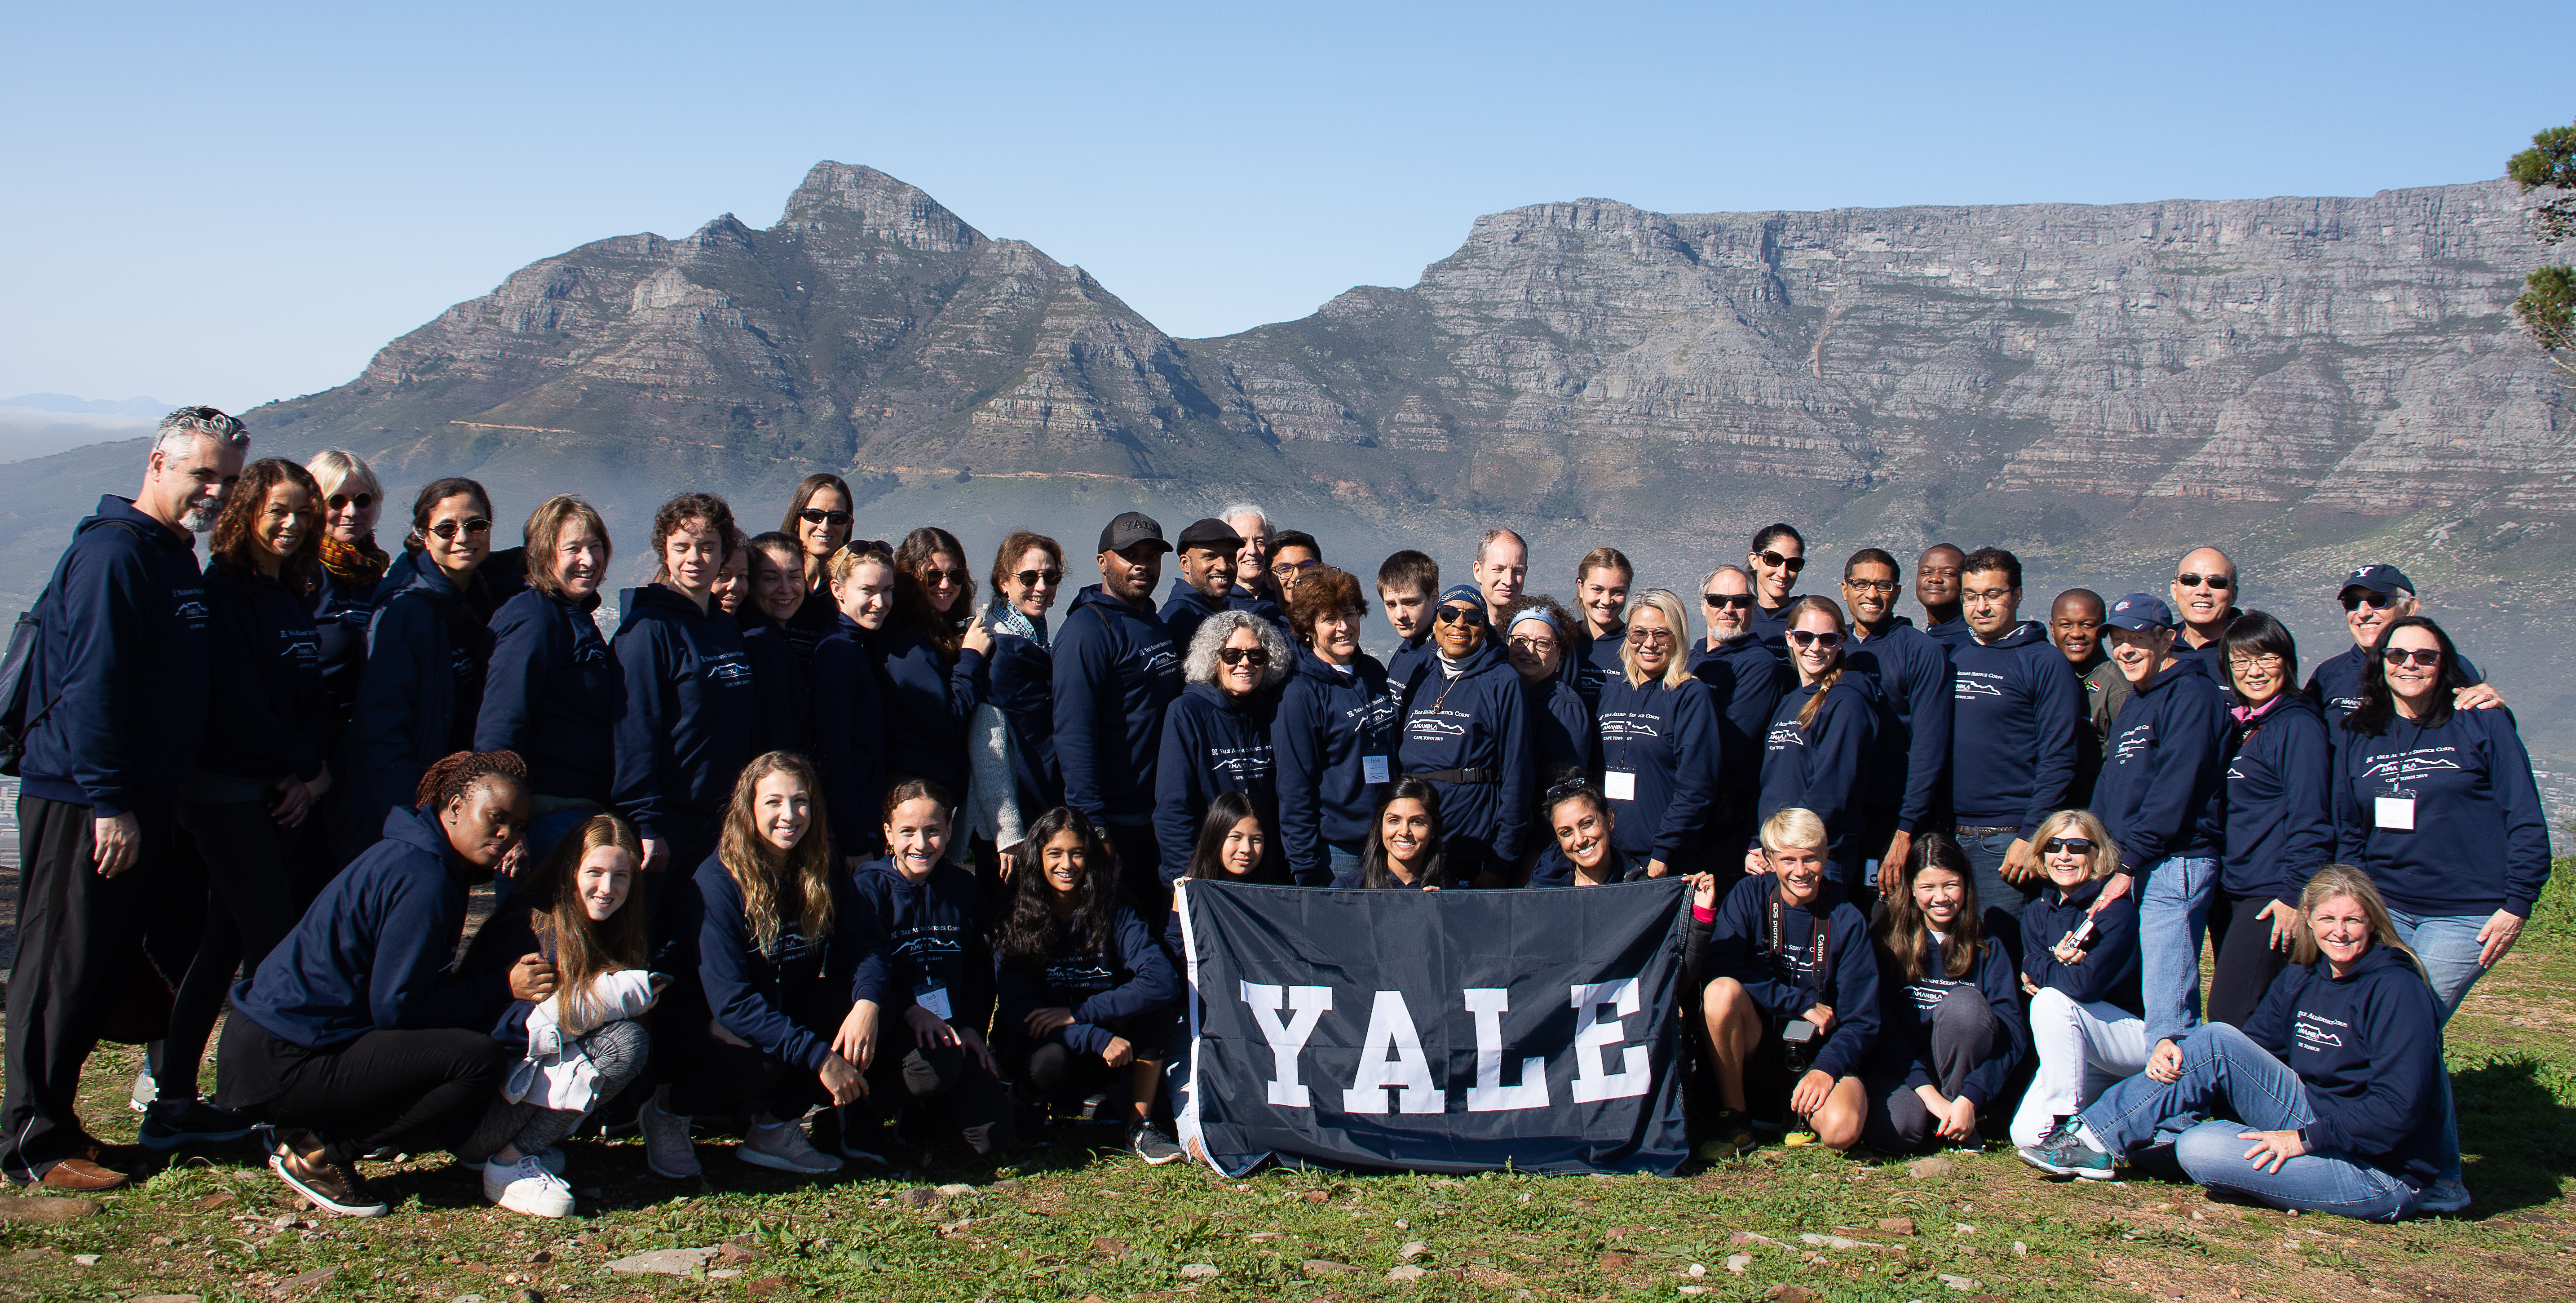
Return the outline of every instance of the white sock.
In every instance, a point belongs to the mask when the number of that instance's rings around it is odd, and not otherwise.
[[[2096,1152],[2108,1154],[2108,1147],[2090,1125],[2079,1120],[2075,1129],[2076,1137]]]

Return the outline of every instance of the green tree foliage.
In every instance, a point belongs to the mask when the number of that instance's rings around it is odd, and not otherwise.
[[[2526,192],[2541,188],[2559,192],[2532,213],[2534,235],[2545,244],[2556,244],[2576,237],[2576,126],[2550,128],[2534,135],[2532,147],[2516,154],[2508,161],[2508,174]],[[2526,290],[2514,304],[2516,314],[2535,340],[2561,368],[2576,372],[2565,354],[2576,349],[2576,268],[2556,264],[2535,269],[2527,279]]]

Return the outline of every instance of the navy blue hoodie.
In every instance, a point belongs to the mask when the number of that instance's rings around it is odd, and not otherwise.
[[[1882,1028],[1873,1053],[1875,1070],[1892,1075],[1902,1073],[1902,1088],[1941,1087],[1941,1075],[1934,1064],[1932,1043],[1936,1014],[1951,990],[1967,986],[1981,994],[2006,1032],[2004,1044],[1969,1070],[1960,1087],[1959,1097],[1971,1100],[1982,1116],[2007,1088],[2013,1067],[2029,1049],[2029,1030],[2022,1011],[2014,967],[1999,940],[1985,937],[1967,978],[1947,978],[1949,944],[1935,939],[1932,960],[1923,978],[1907,983],[1899,957],[1883,953],[1875,956],[1882,980],[1880,1003]]]
[[[135,510],[129,498],[102,496],[95,515],[81,522],[41,601],[42,637],[27,685],[25,717],[31,724],[22,761],[22,794],[62,803],[92,805],[97,818],[175,802],[179,786],[196,762],[206,731],[210,612],[192,539]]]
[[[1103,594],[1098,584],[1077,593],[1055,641],[1053,679],[1055,749],[1063,779],[1065,804],[1094,816],[1145,816],[1151,812],[1164,711],[1182,691],[1181,655],[1161,619]]]
[[[1864,830],[1859,791],[1881,711],[1873,679],[1847,669],[1834,683],[1812,725],[1802,731],[1797,717],[1816,690],[1811,686],[1797,686],[1783,696],[1772,721],[1761,769],[1756,826],[1784,808],[1804,808],[1821,817],[1832,838],[1830,858],[1847,871],[1857,869],[1862,861],[1858,835]]]
[[[483,617],[437,565],[415,563],[399,588],[390,576],[370,626],[367,667],[361,682],[355,722],[356,754],[375,813],[410,806],[426,768],[449,754],[472,747],[493,639]]]
[[[836,993],[847,990],[853,1003],[871,974],[881,981],[885,963],[871,917],[839,871],[830,874],[833,911],[830,936],[818,939],[801,935],[801,910],[782,920],[780,936],[764,956],[747,921],[743,895],[719,857],[711,855],[696,869],[686,888],[670,891],[660,930],[664,936],[652,969],[672,976],[684,988],[662,1006],[692,1017],[700,1006],[726,1032],[777,1060],[812,1071],[819,1070],[831,1052],[830,1036],[803,1026],[787,1013],[796,986],[823,981]],[[899,1025],[880,1024],[881,1047],[904,1035]]]
[[[578,603],[532,587],[509,600],[492,619],[493,649],[473,745],[476,751],[513,750],[527,763],[533,793],[609,804],[614,776],[614,726],[625,700],[623,678],[592,616],[600,604],[596,594]]]
[[[827,815],[827,824],[836,859],[873,854],[880,841],[882,799],[887,785],[885,761],[885,719],[878,685],[862,645],[868,632],[842,614],[837,629],[813,649],[815,754]]]
[[[1742,876],[1719,901],[1712,924],[1691,924],[1708,931],[1704,954],[1706,978],[1736,978],[1774,1028],[1820,1003],[1834,1011],[1834,1024],[1809,1054],[1809,1066],[1834,1078],[1857,1074],[1881,1031],[1879,968],[1865,918],[1827,877],[1810,906],[1782,906],[1779,945],[1770,936],[1770,905],[1777,891],[1777,874]],[[1819,915],[1826,921],[1825,975],[1819,980],[1816,935]]]
[[[1755,640],[1785,661],[1787,657],[1786,640],[1788,629],[1787,611],[1803,596],[1793,591],[1782,605],[1775,609],[1764,607],[1758,597],[1758,584],[1756,600],[1749,614],[1748,626]]]
[[[204,575],[204,588],[211,615],[211,652],[216,684],[200,766],[212,772],[268,783],[288,774],[309,781],[323,770],[331,713],[322,682],[318,635],[303,599],[277,579],[216,564]]]
[[[1400,640],[1386,662],[1388,679],[1400,693],[1408,693],[1420,674],[1433,662],[1436,654],[1427,636]]]
[[[2217,798],[2224,779],[2227,743],[2232,726],[2228,696],[2208,674],[2206,657],[2182,657],[2128,699],[2112,727],[2112,751],[2096,784],[2094,809],[2121,850],[2124,871],[2142,878],[2155,863],[2170,857],[2215,857],[2219,851],[2224,810]]]
[[[923,993],[935,989],[947,993],[951,1024],[981,1032],[991,1023],[994,966],[980,909],[980,887],[972,872],[942,859],[921,882],[911,882],[887,858],[863,863],[853,877],[861,914],[880,941],[881,965],[862,968],[855,991],[856,998],[877,1002],[888,1026],[901,1027],[901,1017]]]
[[[374,1030],[488,1029],[511,1001],[506,973],[450,974],[466,917],[469,887],[439,823],[426,811],[405,806],[386,816],[383,838],[330,881],[293,930],[270,952],[251,977],[232,988],[232,1007],[278,1039],[312,1050],[333,1049]]]
[[[2369,652],[2356,643],[2341,654],[2317,663],[2305,687],[2305,695],[2322,708],[2331,741],[2339,743],[2342,720],[2360,704],[2363,679],[2368,670]],[[2481,671],[2463,655],[2457,662],[2468,683],[2474,685],[2486,681]]]
[[[1549,828],[1546,832],[1547,843],[1535,863],[1526,886],[1532,888],[1563,888],[1576,886],[1575,865],[1563,852]],[[1628,882],[1647,880],[1648,863],[1645,859],[1624,854],[1615,844],[1608,850],[1609,881]]]
[[[1895,812],[1895,827],[1910,834],[1930,827],[1949,756],[1955,695],[1947,646],[1916,629],[1906,617],[1898,616],[1877,636],[1847,644],[1846,660],[1853,670],[1870,674],[1878,682],[1883,710],[1862,801],[1864,810]]]
[[[2135,894],[2124,895],[2091,916],[2096,934],[2079,964],[2065,965],[2054,959],[2054,946],[2083,923],[2106,883],[2095,879],[2067,893],[2051,881],[2021,914],[2022,970],[2038,987],[2057,990],[2078,1003],[2108,1003],[2134,1016],[2143,1016],[2141,962]]]
[[[1578,689],[1587,705],[1597,703],[1602,686],[1610,680],[1623,677],[1625,673],[1623,653],[1627,627],[1623,624],[1603,635],[1593,635],[1585,621],[1578,616],[1573,638],[1580,645],[1568,658],[1577,662]]]
[[[801,668],[810,666],[813,649],[836,631],[841,612],[826,582],[810,591],[784,625],[784,638]]]
[[[622,621],[611,648],[622,672],[626,701],[615,730],[614,800],[642,837],[711,845],[739,775],[751,758],[757,711],[752,671],[735,622],[711,602],[703,612],[693,600],[664,585],[654,584],[621,593]]]
[[[1397,764],[1398,773],[1417,774],[1478,768],[1499,781],[1471,783],[1432,780],[1439,799],[1445,861],[1457,878],[1471,879],[1488,870],[1508,874],[1525,850],[1537,788],[1522,685],[1498,645],[1489,639],[1468,655],[1454,678],[1436,656],[1427,664],[1409,702]]]
[[[1756,638],[1746,637],[1710,651],[1704,639],[1693,642],[1690,665],[1693,676],[1709,686],[1719,719],[1721,791],[1741,791],[1760,774],[1771,722],[1782,696],[1796,683],[1796,675]]]
[[[1116,1033],[1104,1024],[1136,1019],[1168,1007],[1178,1000],[1184,988],[1174,967],[1152,935],[1124,904],[1113,903],[1109,943],[1097,952],[1089,948],[1080,918],[1056,920],[1053,950],[1044,964],[997,953],[995,983],[999,999],[995,1027],[1023,1035],[1027,1016],[1040,1008],[1069,1008],[1075,1021],[1043,1038],[1089,1056],[1103,1053]],[[1140,1058],[1160,1059],[1164,1046],[1129,1037]]]
[[[1561,771],[1568,768],[1587,773],[1594,767],[1597,731],[1590,703],[1580,688],[1566,682],[1562,675],[1552,675],[1535,683],[1523,680],[1524,714],[1533,739],[1536,786],[1542,789],[1557,779]]]
[[[1946,621],[1924,624],[1921,631],[1946,647],[1954,650],[1961,645],[1974,641],[1972,629],[1963,616],[1956,616]]]
[[[1393,774],[1402,715],[1400,692],[1375,659],[1361,652],[1345,673],[1305,649],[1298,654],[1296,671],[1281,688],[1272,723],[1280,823],[1274,832],[1282,843],[1286,864],[1298,885],[1325,886],[1331,877],[1328,843],[1362,841],[1369,835],[1376,806],[1387,784],[1366,781],[1366,758],[1377,757],[1388,776]]]
[[[334,739],[353,716],[367,652],[366,639],[383,577],[365,582],[344,580],[325,569],[310,611],[318,633],[322,676],[335,715]]]
[[[1990,644],[1968,636],[1950,645],[1954,698],[1948,770],[1948,821],[1971,827],[2017,827],[2021,838],[2033,836],[2044,816],[2062,807],[2076,771],[2076,747],[2084,729],[2085,693],[2070,664],[2037,622],[2026,621]]]
[[[1660,677],[1632,687],[1624,670],[1602,683],[1597,729],[1599,762],[1603,771],[1633,774],[1633,799],[1610,801],[1616,820],[1612,843],[1629,857],[1661,861],[1677,871],[1693,871],[1700,858],[1702,832],[1723,774],[1718,716],[1706,683],[1686,677],[1678,688],[1667,687]]]
[[[1165,714],[1156,772],[1153,824],[1161,857],[1160,876],[1166,887],[1186,871],[1209,803],[1219,794],[1238,791],[1249,797],[1266,830],[1279,828],[1278,778],[1271,733],[1276,696],[1267,685],[1244,697],[1230,696],[1212,683],[1191,683]]]
[[[2248,1039],[2276,1055],[2298,1075],[2316,1120],[2300,1129],[2301,1143],[2311,1153],[2330,1149],[2396,1177],[2419,1189],[2431,1183],[2441,1167],[2444,1124],[2438,1074],[2443,1072],[2441,1023],[2430,988],[2408,957],[2393,948],[2374,944],[2342,978],[2333,977],[2327,960],[2284,968],[2242,1030]]]
[[[2379,738],[2339,729],[2335,791],[2339,860],[2365,868],[2391,907],[2413,914],[2433,916],[2486,915],[2500,909],[2528,918],[2551,870],[2548,830],[2528,756],[2508,709],[2453,710],[2440,728],[2427,729],[2394,717]],[[2412,797],[2413,831],[2379,827],[2377,800],[2384,797]]]
[[[1063,780],[1054,745],[1053,652],[1046,642],[1047,626],[1042,618],[1033,622],[1039,639],[1023,636],[998,623],[989,626],[995,644],[988,658],[989,702],[1001,712],[1010,736],[1018,805],[1024,820],[1034,819],[1035,814],[1064,804]]]
[[[810,637],[812,631],[773,623],[745,606],[735,619],[752,673],[754,692],[753,755],[782,750],[811,755],[814,750],[812,685],[810,679],[812,641],[799,650],[798,641]]]
[[[1177,651],[1185,658],[1191,641],[1200,625],[1212,615],[1228,610],[1247,611],[1285,630],[1285,617],[1277,604],[1258,596],[1230,594],[1222,598],[1209,598],[1182,579],[1176,578],[1169,595],[1159,614]]]
[[[919,630],[890,624],[864,638],[863,646],[871,662],[884,715],[886,772],[931,780],[945,787],[952,801],[963,801],[968,785],[967,732],[985,693],[985,659],[981,651],[961,650],[953,662]]]
[[[2235,740],[2224,778],[2224,817],[2220,888],[2235,899],[2263,896],[2294,906],[2307,879],[2332,860],[2336,843],[2331,798],[2335,762],[2324,722],[2314,702],[2285,691],[2265,714],[2248,725],[2235,725]]]

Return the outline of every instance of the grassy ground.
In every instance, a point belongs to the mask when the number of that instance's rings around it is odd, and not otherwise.
[[[2146,1180],[2087,1185],[2045,1182],[2003,1149],[1947,1156],[1943,1171],[1772,1148],[1687,1178],[1365,1177],[1275,1171],[1231,1183],[1189,1164],[1156,1169],[1061,1142],[1014,1167],[954,1164],[907,1179],[804,1183],[737,1163],[722,1142],[700,1146],[710,1179],[683,1187],[649,1177],[635,1143],[574,1142],[571,1179],[584,1198],[578,1217],[542,1223],[483,1205],[475,1177],[438,1159],[369,1165],[398,1208],[382,1220],[346,1221],[309,1211],[243,1153],[195,1154],[102,1203],[102,1213],[51,1227],[0,1220],[0,1298],[123,1300],[183,1293],[214,1300],[703,1299],[1647,1299],[1998,1299],[2104,1297],[2319,1300],[2576,1298],[2576,1003],[2576,886],[2566,862],[2524,945],[2478,987],[2452,1027],[2450,1053],[2477,1204],[2468,1216],[2391,1227],[2277,1213]],[[85,1107],[99,1136],[130,1140],[136,1118],[123,1104],[139,1055],[108,1046],[94,1059]],[[689,1277],[614,1275],[604,1264],[627,1255],[683,1246],[722,1250]]]

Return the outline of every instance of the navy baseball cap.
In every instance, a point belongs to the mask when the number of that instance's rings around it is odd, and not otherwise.
[[[2124,595],[2106,611],[2104,623],[2134,632],[2171,631],[2176,627],[2168,605],[2161,599],[2150,594],[2141,592]]]
[[[1150,542],[1167,552],[1172,550],[1165,538],[1158,522],[1144,513],[1131,511],[1118,515],[1101,531],[1098,552],[1121,552],[1140,543]]]
[[[2340,591],[2359,588],[2384,595],[2398,590],[2413,595],[2417,590],[2411,580],[2393,564],[2370,564],[2351,571]]]
[[[1456,602],[1465,602],[1481,608],[1486,602],[1480,589],[1472,584],[1461,583],[1452,585],[1442,593],[1436,605],[1444,606]]]

